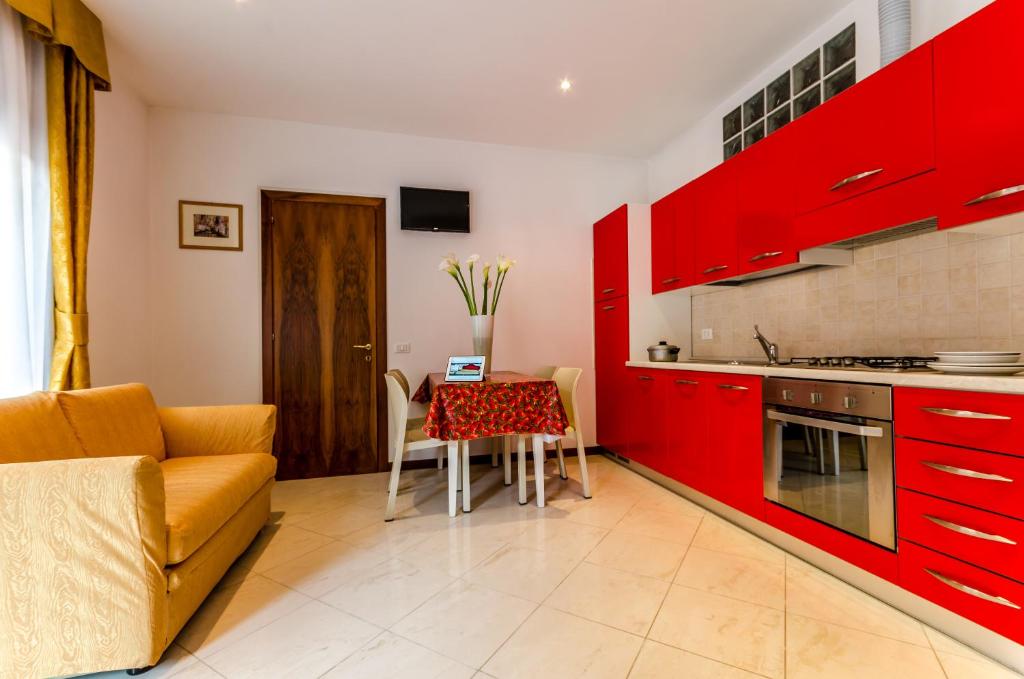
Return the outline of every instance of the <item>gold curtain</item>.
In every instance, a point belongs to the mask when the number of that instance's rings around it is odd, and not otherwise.
[[[88,319],[86,301],[86,268],[92,197],[95,120],[94,94],[95,78],[78,60],[72,49],[59,45],[47,45],[46,50],[48,125],[51,195],[51,239],[54,284],[55,332],[50,381],[50,390],[89,388],[90,384],[88,349]]]
[[[86,268],[92,200],[95,126],[94,90],[110,90],[110,79],[101,21],[79,0],[6,0],[7,4],[23,16],[26,30],[46,44],[47,107],[51,194],[51,242],[53,265],[55,330],[50,382],[50,390],[80,389],[90,387],[88,347],[88,318],[86,300]]]

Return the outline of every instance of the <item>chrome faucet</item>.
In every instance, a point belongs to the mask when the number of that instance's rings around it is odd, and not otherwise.
[[[769,365],[776,365],[779,363],[778,358],[778,345],[768,341],[766,337],[761,333],[756,323],[754,327],[755,331],[753,338],[758,341],[767,357]]]

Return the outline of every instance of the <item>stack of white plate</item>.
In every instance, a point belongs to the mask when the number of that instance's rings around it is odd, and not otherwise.
[[[928,363],[928,367],[938,371],[951,374],[972,375],[1013,375],[1024,371],[1024,363],[1020,363],[1021,352],[936,352],[937,362]]]

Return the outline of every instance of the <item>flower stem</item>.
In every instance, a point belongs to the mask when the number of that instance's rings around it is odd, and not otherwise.
[[[472,302],[471,315],[477,315],[476,295],[475,286],[474,272],[474,268],[471,263],[469,268],[470,276],[470,289],[472,297],[471,296]]]
[[[497,306],[503,286],[504,281],[507,271],[503,272],[499,272],[495,284],[495,290],[492,302],[491,311],[492,316],[496,313]]]

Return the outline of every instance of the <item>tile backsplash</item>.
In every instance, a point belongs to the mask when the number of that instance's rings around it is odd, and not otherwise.
[[[761,357],[763,352],[752,338],[755,323],[770,340],[779,344],[782,357],[824,355],[875,354],[927,355],[940,350],[1024,350],[1024,218],[1019,215],[960,228],[918,235],[855,250],[853,266],[806,271],[746,285],[692,296],[691,325],[693,356],[698,358]],[[702,330],[710,328],[714,339],[702,340]]]

